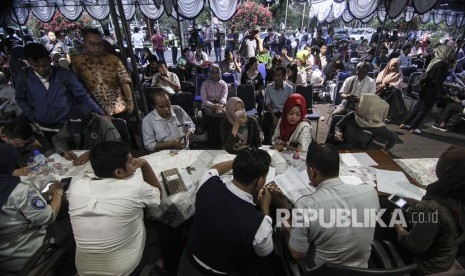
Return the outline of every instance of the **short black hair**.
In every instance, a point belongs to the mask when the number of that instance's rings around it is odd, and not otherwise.
[[[287,73],[287,71],[285,67],[277,67],[275,70],[275,72],[281,72],[282,76],[283,76],[285,77]]]
[[[404,51],[408,49],[411,49],[412,47],[412,45],[407,44],[403,46],[402,51]]]
[[[24,140],[29,140],[33,139],[33,130],[31,126],[28,122],[24,121],[14,121],[16,122],[11,122],[7,124],[3,127],[2,133],[9,138],[12,139],[18,138]]]
[[[96,28],[85,28],[81,30],[81,33],[84,40],[87,36],[87,35],[92,34],[97,35],[101,37],[102,37],[102,35],[100,31]]]
[[[167,91],[164,89],[160,87],[151,87],[148,93],[150,93],[149,96],[150,99],[153,106],[156,106],[155,98],[157,97],[166,96],[171,103],[170,97]]]
[[[149,55],[147,59],[147,60],[149,63],[152,62],[157,62],[158,64],[158,59],[155,55],[151,54],[153,55]]]
[[[134,27],[134,33],[138,33],[139,32],[139,28],[138,27]]]
[[[265,151],[261,149],[242,149],[237,155],[233,162],[233,178],[238,181],[242,184],[247,185],[252,185],[257,179],[261,177],[265,177],[268,173],[269,167],[271,163],[271,158],[269,154]]]
[[[127,157],[130,152],[130,148],[127,144],[123,142],[111,141],[106,141],[98,144],[90,151],[89,156],[90,162],[96,176],[100,178],[111,178],[115,176],[113,172],[117,169],[121,169],[126,170]]]
[[[308,167],[312,167],[318,170],[320,174],[324,177],[337,177],[339,174],[339,168],[340,162],[339,153],[337,149],[333,145],[329,144],[320,144],[316,146],[309,147],[306,158],[306,163]]]
[[[162,60],[159,60],[157,63],[157,67],[162,66],[160,65],[165,65],[163,66],[168,67],[166,61]]]
[[[50,60],[50,54],[49,52],[43,44],[39,43],[30,43],[25,46],[24,47],[24,51],[25,59],[28,60],[34,60],[36,61],[45,58]]]

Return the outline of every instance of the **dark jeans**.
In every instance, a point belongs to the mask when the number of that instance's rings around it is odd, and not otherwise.
[[[164,54],[164,50],[159,50],[157,49],[155,50],[158,57],[159,61],[165,61]]]
[[[262,130],[264,134],[264,140],[263,144],[267,145],[271,145],[271,139],[275,130],[276,126],[273,122],[273,119],[270,112],[265,112],[264,117],[262,123]],[[281,113],[279,112],[275,112],[277,113],[274,113],[278,120],[279,120]]]
[[[135,52],[134,50],[135,56],[137,56],[139,64],[143,65],[144,63],[144,59],[143,48],[135,48]]]
[[[261,92],[259,93],[258,93],[255,100],[256,100],[257,106],[257,111],[258,115],[262,115],[263,109],[264,111],[264,106],[265,102],[263,93]]]
[[[177,63],[177,56],[178,48],[173,46],[172,48],[171,46],[172,53],[172,57],[173,65],[176,65]]]
[[[215,47],[214,49],[215,53],[215,57],[216,61],[214,61],[219,63],[221,60],[221,48],[217,48]]]
[[[204,43],[206,44],[205,45],[203,49],[205,53],[206,52],[209,56],[211,54],[212,46],[211,42],[209,41]]]
[[[413,129],[418,129],[420,125],[424,119],[433,107],[435,101],[431,100],[425,100],[419,99],[405,119],[403,123],[404,125],[408,125]]]
[[[447,122],[451,117],[453,115],[457,113],[459,113],[463,111],[464,107],[459,103],[453,102],[455,103],[449,103],[442,112],[440,119],[441,123],[447,123]]]

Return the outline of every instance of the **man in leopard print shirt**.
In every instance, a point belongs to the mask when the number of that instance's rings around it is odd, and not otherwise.
[[[87,53],[77,55],[72,57],[72,68],[84,82],[86,87],[96,100],[100,104],[104,110],[106,115],[121,117],[125,118],[127,115],[132,113],[134,108],[134,101],[132,95],[132,83],[131,78],[123,64],[119,58],[111,54],[104,52],[103,47],[103,41],[102,36],[97,29],[87,29],[83,32],[84,36],[84,45]]]

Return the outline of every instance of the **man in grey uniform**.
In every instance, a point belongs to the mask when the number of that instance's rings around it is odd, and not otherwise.
[[[43,245],[46,234],[46,227],[54,221],[60,209],[63,192],[63,186],[58,182],[51,185],[47,193],[53,197],[49,205],[33,184],[19,181],[21,178],[12,176],[15,164],[18,158],[18,154],[15,148],[7,144],[0,144],[0,181],[0,275],[14,275],[21,270],[30,257]]]

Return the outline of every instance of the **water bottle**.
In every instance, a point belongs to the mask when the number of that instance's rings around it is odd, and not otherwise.
[[[294,153],[293,154],[293,159],[295,160],[299,160],[300,158],[300,152],[299,148],[296,148]]]
[[[42,154],[41,154],[39,150],[34,150],[33,153],[33,160],[37,165],[42,166],[46,164],[46,157]]]

